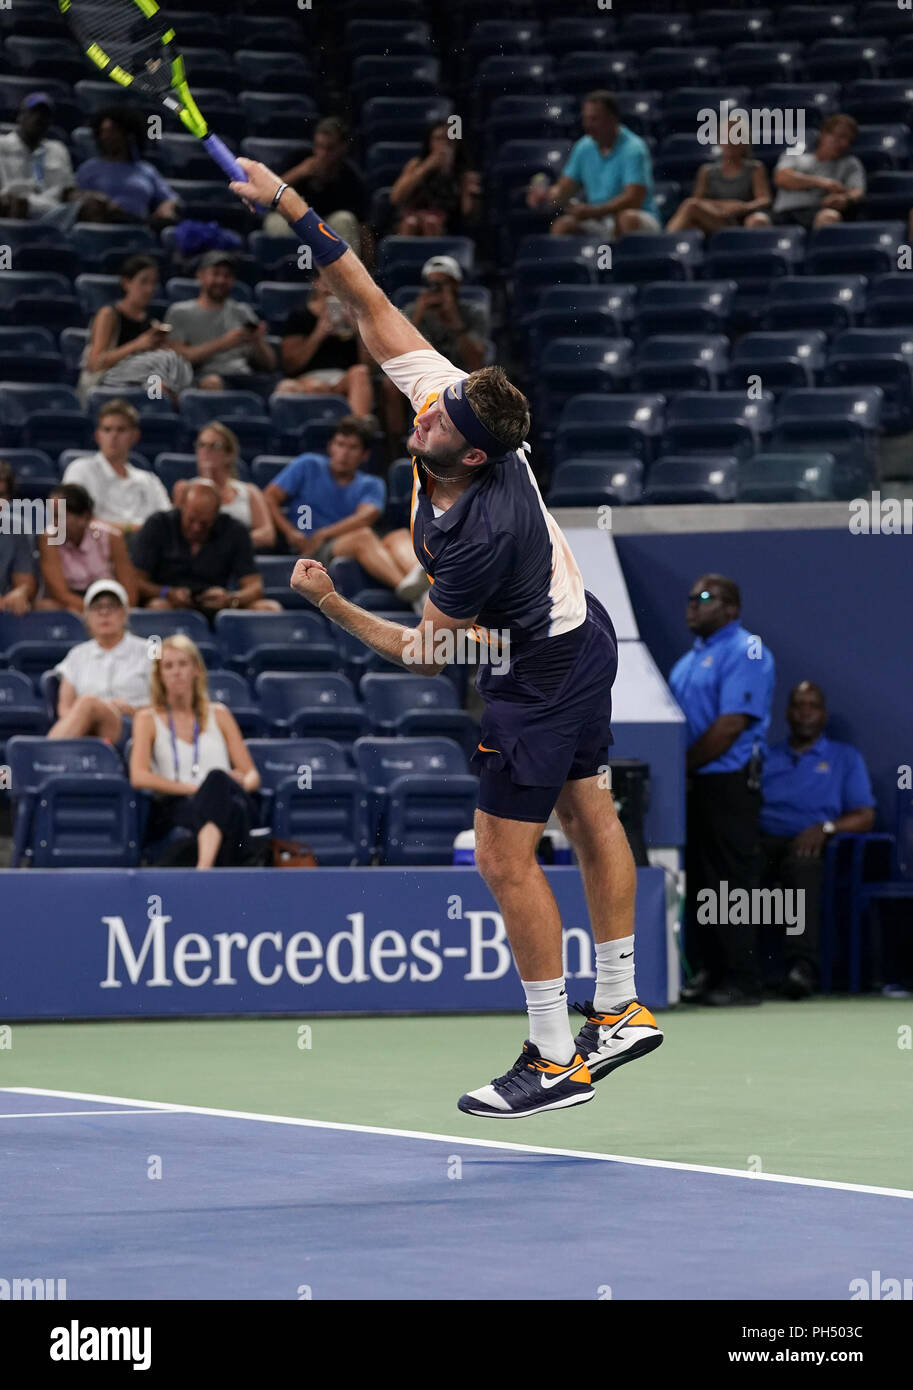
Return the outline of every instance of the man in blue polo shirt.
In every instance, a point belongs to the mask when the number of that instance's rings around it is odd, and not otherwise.
[[[549,229],[553,235],[593,235],[611,239],[634,232],[660,232],[661,224],[655,199],[651,158],[645,142],[621,122],[620,109],[612,93],[599,89],[588,94],[583,101],[581,119],[584,135],[574,146],[559,179],[552,187],[540,186],[541,179],[531,184],[526,197],[531,208],[554,204],[563,211]]]
[[[875,801],[863,756],[851,745],[833,740],[824,734],[828,716],[823,690],[812,681],[802,681],[792,690],[785,715],[791,731],[789,739],[770,748],[762,776],[761,838],[765,882],[804,893],[804,932],[785,936],[783,992],[791,999],[802,999],[814,993],[818,982],[820,905],[825,847],[834,833],[865,833],[873,828]]]
[[[674,665],[668,682],[686,717],[689,733],[686,868],[688,895],[687,951],[697,973],[682,992],[683,1000],[721,1005],[760,1003],[761,984],[756,923],[732,923],[728,911],[728,894],[760,887],[759,810],[760,764],[769,724],[775,661],[763,643],[740,624],[741,598],[737,584],[723,575],[705,574],[688,594],[687,623],[696,636],[693,648]],[[727,906],[723,911],[722,895],[727,894]]]
[[[293,553],[318,559],[325,565],[336,556],[353,556],[384,583],[391,583],[386,568],[378,571],[374,551],[380,551],[388,564],[391,558],[371,528],[382,514],[386,501],[386,486],[382,479],[360,470],[367,458],[374,429],[368,420],[347,415],[338,421],[327,447],[327,454],[303,453],[291,461],[265,489],[265,498],[275,525]],[[403,578],[402,566],[395,571],[393,584]]]

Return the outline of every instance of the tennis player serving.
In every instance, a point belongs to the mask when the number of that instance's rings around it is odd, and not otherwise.
[[[290,582],[329,618],[394,664],[422,674],[438,674],[440,656],[473,633],[484,646],[499,633],[497,666],[482,659],[476,684],[485,704],[479,746],[472,760],[481,777],[475,824],[477,866],[500,908],[525,993],[530,1024],[520,1057],[506,1073],[459,1098],[458,1107],[468,1114],[504,1119],[577,1105],[594,1097],[593,1082],[663,1041],[654,1016],[637,1001],[634,977],[635,866],[603,774],[611,733],[611,689],[617,670],[617,640],[610,617],[584,584],[567,542],[545,507],[529,462],[529,404],[497,365],[466,374],[437,352],[387,298],[346,243],[265,165],[241,158],[248,182],[232,182],[233,193],[281,212],[311,254],[330,291],[353,313],[366,348],[417,411],[408,448],[414,459],[411,528],[414,551],[432,582],[418,630],[382,619],[339,596],[325,568],[313,559],[299,559]],[[597,970],[595,998],[579,1008],[587,1020],[575,1039],[571,1034],[562,958],[561,920],[557,904],[534,853],[553,808],[579,859],[595,943]]]

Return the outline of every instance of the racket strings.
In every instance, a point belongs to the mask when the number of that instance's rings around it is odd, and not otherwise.
[[[170,60],[178,54],[167,53],[161,39],[164,26],[162,15],[157,14],[150,18],[144,16],[133,0],[71,0],[67,15],[80,42],[87,51],[93,44],[103,49],[111,61],[133,77],[137,87],[159,95],[171,88]]]

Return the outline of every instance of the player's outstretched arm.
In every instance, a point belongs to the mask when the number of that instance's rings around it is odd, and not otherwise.
[[[320,264],[324,238],[328,254],[338,249],[340,240],[316,218],[305,201],[291,187],[285,187],[278,201],[274,201],[283,181],[266,166],[256,161],[242,158],[238,160],[247,174],[247,183],[234,182],[229,186],[238,196],[278,210],[298,234],[302,244],[312,246],[316,264],[327,286],[353,313],[367,350],[378,363],[417,349],[430,350],[430,344],[388,299],[351,248],[328,263]],[[306,217],[311,226],[304,224]]]

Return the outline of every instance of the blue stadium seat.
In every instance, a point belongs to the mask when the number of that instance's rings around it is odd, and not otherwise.
[[[6,270],[0,276],[0,321],[15,327],[35,323],[52,329],[78,325],[83,326],[81,313],[73,295],[71,283],[67,277],[59,273]]]
[[[427,24],[413,19],[398,20],[362,19],[355,18],[348,21],[345,27],[345,52],[353,56],[384,52],[394,52],[400,55],[412,54],[418,56],[424,56],[431,52],[431,35]]]
[[[592,394],[579,394],[570,398],[564,408],[557,429],[554,444],[554,457],[557,463],[572,458],[578,461],[589,456],[602,459],[607,456],[636,457],[645,463],[651,462],[658,452],[666,400],[661,394]]]
[[[617,98],[623,124],[644,138],[652,138],[654,132],[662,125],[662,93],[656,89],[641,89],[618,92]]]
[[[626,336],[630,326],[607,307],[607,297],[603,296],[599,304],[590,303],[580,308],[545,308],[545,301],[556,287],[550,285],[536,300],[540,307],[522,320],[525,344],[532,359],[538,361],[548,341],[578,335],[590,338]]]
[[[57,462],[45,451],[33,449],[3,449],[2,457],[12,468],[17,479],[38,478],[60,478]]]
[[[313,83],[312,66],[301,52],[289,48],[282,51],[262,49],[240,48],[235,51],[234,60],[242,86],[249,90],[263,90],[271,92],[285,92],[297,94],[306,89]]]
[[[612,246],[612,278],[623,283],[641,283],[652,281],[692,279],[696,277],[703,258],[703,235],[694,231],[675,233],[641,233],[624,238]]]
[[[585,16],[564,16],[550,19],[547,26],[545,50],[557,57],[572,52],[600,50],[607,51],[616,36],[616,25],[613,16],[606,12]]]
[[[8,738],[18,735],[44,735],[50,723],[43,700],[36,694],[31,680],[21,672],[13,670],[0,670],[0,762],[5,762],[5,745]]]
[[[64,369],[64,361],[57,349],[57,341],[49,329],[36,325],[23,327],[0,327],[0,380],[53,383],[62,381]]]
[[[808,329],[787,331],[747,333],[735,346],[726,379],[727,388],[737,391],[746,390],[749,377],[759,377],[762,390],[776,390],[794,387],[814,387],[824,371],[827,336],[822,330]]]
[[[579,50],[564,53],[560,60],[556,77],[552,81],[552,86],[579,99],[591,90],[607,87],[615,92],[640,86],[640,69],[638,55],[632,51],[613,47],[607,52],[594,52]]]
[[[737,286],[735,280],[715,281],[704,280],[689,282],[649,282],[641,288],[633,325],[635,337],[644,338],[657,333],[686,333],[690,332],[717,333],[726,331]]]
[[[853,386],[878,386],[885,392],[881,420],[882,428],[889,436],[913,431],[913,339],[909,328],[868,328],[847,329],[836,337],[829,352],[825,377],[827,385],[844,387]]]
[[[360,691],[367,716],[375,734],[408,737],[450,737],[460,744],[468,759],[476,750],[479,737],[479,724],[469,713],[460,708],[456,689],[452,683],[435,677],[393,672],[368,672],[361,678]]]
[[[302,307],[304,297],[303,288],[300,282],[294,283],[264,280],[258,282],[255,288],[256,304],[261,317],[267,320],[271,331],[276,332],[281,330],[290,314]]]
[[[525,95],[540,93],[544,94],[551,90],[565,90],[564,83],[555,81],[553,59],[545,52],[537,54],[490,55],[479,62],[473,74],[473,93],[476,103],[476,109],[479,114],[485,113],[497,97],[509,94]]]
[[[312,737],[328,737],[341,744],[350,744],[368,731],[369,725],[366,710],[361,704],[352,684],[345,676],[335,673],[267,672],[256,677],[255,690],[264,716],[269,723],[271,736]]]
[[[865,213],[874,219],[894,219],[906,217],[913,204],[913,173],[908,169],[902,170],[881,170],[873,174],[867,181],[867,189],[864,201]]]
[[[25,37],[15,34],[5,40],[3,48],[6,61],[19,72],[35,72],[35,83],[47,76],[66,82],[79,82],[86,70],[86,61],[67,37],[53,38]]]
[[[553,140],[571,136],[575,132],[579,118],[579,102],[565,94],[537,95],[522,95],[511,94],[497,98],[493,103],[485,131],[487,148],[493,155],[509,140]]]
[[[901,170],[907,168],[910,160],[910,141],[908,128],[902,124],[860,126],[851,152],[861,160],[868,174],[873,176],[882,171]]]
[[[839,499],[851,498],[870,488],[877,464],[884,394],[877,385],[845,388],[826,387],[815,390],[804,389],[785,392],[777,401],[774,431],[769,446],[772,452],[831,452],[836,458],[834,489]]]
[[[240,146],[240,153],[246,157],[260,161],[277,171],[284,171],[301,161],[311,150],[310,142],[300,138],[282,139],[273,139],[258,137],[245,137]],[[252,251],[254,238],[266,236],[268,240],[273,240],[266,233],[254,232],[248,239]]]
[[[771,394],[754,400],[743,391],[719,391],[715,392],[683,392],[675,396],[667,408],[665,428],[662,441],[662,454],[667,455],[700,454],[706,456],[715,454],[732,455],[744,460],[760,449],[773,427],[774,402]]]
[[[84,413],[73,387],[60,384],[0,382],[0,430],[6,434],[8,442],[42,450],[53,455],[66,445],[88,447],[92,445],[93,427]]]
[[[906,230],[901,221],[877,222],[863,222],[859,221],[821,227],[812,232],[806,257],[806,272],[810,274],[832,274],[859,273],[865,275],[889,273],[897,270],[899,248],[905,244]]]
[[[644,505],[728,502],[735,501],[739,461],[733,456],[719,456],[709,459],[693,456],[668,455],[658,460],[651,466],[643,495]]]
[[[384,141],[376,142],[367,148],[363,165],[365,177],[370,190],[391,186],[396,180],[409,160],[420,155],[422,145],[417,141]]]
[[[746,108],[750,102],[751,90],[748,86],[732,84],[709,86],[689,86],[667,89],[663,92],[661,130],[664,136],[673,133],[690,133],[693,137],[700,123],[698,117],[699,112],[709,110],[718,113],[721,104],[725,102],[732,107]],[[704,145],[704,160],[706,161],[712,149]]]
[[[259,455],[253,459],[251,466],[251,479],[262,491],[291,461],[291,456]]]
[[[448,739],[361,738],[353,745],[356,765],[382,808],[380,839],[382,859],[385,864],[451,864],[454,837],[473,823],[479,783],[467,772],[465,756],[457,743]]]
[[[336,645],[336,668],[341,668],[354,685],[359,685],[364,674],[369,671],[390,672],[390,662],[370,649],[356,636],[337,628],[332,632]],[[415,612],[391,609],[387,611],[374,610],[377,616],[405,627],[416,627],[421,620]],[[331,565],[330,572],[335,581],[336,567],[340,562],[335,560]],[[447,674],[455,668],[449,666],[443,674]],[[363,586],[359,584],[356,591]]]
[[[304,431],[312,424],[322,424],[331,429],[334,422],[351,412],[351,408],[347,400],[343,397],[330,394],[305,396],[296,394],[281,394],[270,397],[269,405],[272,428],[279,448],[284,448],[293,454],[301,453],[304,446]]]
[[[375,613],[384,613],[397,609],[404,613],[409,613],[414,611],[411,606],[404,601],[397,598],[394,592],[387,588],[379,587],[361,589],[355,594],[352,601],[359,607]]]
[[[82,273],[76,277],[74,285],[81,309],[85,315],[92,316],[104,305],[114,303],[123,293],[119,279],[114,275],[101,275],[93,273]]]
[[[324,739],[251,739],[248,748],[261,776],[260,802],[274,835],[307,843],[313,848],[320,864],[368,863],[373,845],[368,817],[369,795],[347,761],[343,748],[333,741]]]
[[[0,218],[0,245],[9,246],[15,254],[27,247],[37,245],[66,246],[67,242],[62,232],[55,226],[39,221],[27,221],[8,218]]]
[[[730,44],[760,40],[766,36],[771,26],[771,9],[753,7],[749,9],[698,9],[693,20],[693,30],[695,41],[701,43]]]
[[[166,295],[169,303],[196,298],[199,293],[199,284],[196,279],[188,276],[176,276],[168,279],[165,286]],[[253,289],[240,279],[236,279],[231,292],[231,298],[253,305],[255,296]]]
[[[902,39],[909,36],[909,11],[898,6],[897,0],[867,0],[863,13],[866,32],[875,35]]]
[[[744,83],[754,87],[771,84],[792,82],[803,75],[802,68],[803,45],[795,42],[755,41],[734,43],[726,49],[723,59],[723,72],[727,81]]]
[[[728,363],[729,345],[725,335],[659,334],[647,339],[640,344],[631,376],[631,388],[636,391],[671,390],[717,390],[721,388]]]
[[[771,283],[768,305],[763,317],[762,326],[770,330],[818,328],[831,333],[853,326],[861,321],[866,301],[866,277],[859,275],[829,276],[809,276],[784,277]]]
[[[704,85],[717,79],[720,72],[720,50],[716,47],[681,46],[683,47],[652,47],[640,60],[640,80],[644,87],[689,86]]]
[[[698,140],[694,121],[690,130],[665,134],[653,159],[654,176],[664,180],[675,180],[685,185],[690,186],[698,170],[712,155],[712,149],[705,143]]]
[[[97,386],[90,389],[87,395],[87,411],[94,418],[102,406],[109,401],[116,399],[124,400],[133,405],[143,418],[141,424],[141,429],[145,432],[148,416],[159,416],[174,417],[174,404],[168,397],[150,398],[145,389],[141,387],[125,387]]]
[[[691,42],[691,26],[689,16],[684,14],[639,12],[633,10],[620,17],[619,45],[641,51],[657,48],[665,49],[674,45],[683,45]]]
[[[903,327],[913,322],[913,280],[907,271],[874,277],[869,281],[865,324],[872,327]]]
[[[543,28],[537,20],[520,19],[488,19],[477,23],[470,32],[465,56],[472,67],[491,55],[538,54],[545,51]]]
[[[450,111],[450,102],[438,95],[411,96],[382,96],[369,99],[362,108],[360,125],[363,142],[368,143],[388,139],[420,139],[427,127],[436,121],[446,118]]]
[[[844,89],[842,105],[860,124],[909,124],[913,111],[913,83],[910,78],[899,77],[884,79],[865,79],[848,84]]]
[[[409,526],[410,512],[413,483],[413,466],[411,458],[399,458],[390,465],[387,476],[387,506],[384,519],[392,529]]]
[[[848,83],[856,80],[878,78],[886,71],[890,46],[885,38],[859,36],[842,38],[822,38],[811,44],[804,56],[804,63],[807,74],[812,80],[820,78]]]
[[[624,336],[633,320],[638,291],[636,286],[604,281],[597,285],[552,286],[544,292],[535,316],[530,319],[528,327],[534,327],[541,314],[559,312],[567,314],[570,319],[578,309],[583,316],[592,311],[599,314],[607,314],[617,325],[617,332],[612,336]],[[584,336],[599,336],[591,334]]]
[[[207,671],[210,700],[227,705],[238,724],[244,739],[267,737],[269,732],[268,722],[262,710],[254,703],[248,683],[244,677],[237,673],[218,668]]]
[[[307,286],[301,281],[301,272],[298,267],[299,245],[294,237],[272,235],[259,231],[250,234],[248,241],[249,251],[254,257],[259,267],[266,272],[273,281],[281,281],[283,275],[295,278],[298,288],[299,299],[302,303],[306,297]]]
[[[580,256],[566,256],[545,259],[523,260],[516,261],[511,268],[511,300],[515,314],[525,316],[535,314],[545,293],[554,286],[571,284],[590,285],[596,282],[595,260],[587,260]]]
[[[215,634],[229,668],[244,673],[250,681],[263,670],[332,670],[337,666],[337,652],[324,620],[318,614],[291,612],[283,614],[222,611],[215,618]]]
[[[436,57],[411,55],[393,56],[361,55],[353,59],[350,92],[357,106],[361,107],[372,98],[390,96],[398,91],[408,92],[412,95],[437,96],[440,89],[440,63]]]
[[[540,426],[555,425],[563,407],[572,396],[591,391],[610,391],[626,389],[631,372],[633,345],[629,338],[581,338],[569,337],[556,339],[546,344],[538,364],[538,377],[542,395],[542,407],[545,418],[540,420]]]
[[[136,792],[129,786],[118,751],[99,739],[49,740],[28,736],[11,738],[6,751],[15,803],[12,866],[102,868],[136,866],[139,848]]]
[[[265,587],[276,588],[288,585],[296,562],[296,556],[292,555],[284,556],[258,555],[257,560],[257,568],[263,579]]]
[[[129,626],[132,633],[143,638],[168,636],[179,634],[189,637],[199,649],[209,670],[218,669],[221,664],[220,654],[212,636],[212,631],[207,620],[202,614],[193,610],[171,611],[165,610],[131,609],[129,617]]]
[[[196,432],[212,419],[218,419],[229,426],[238,437],[242,450],[249,455],[268,450],[272,441],[272,420],[264,413],[264,401],[253,391],[210,391],[190,388],[184,391],[179,398],[180,417],[190,432]]]
[[[826,81],[774,82],[759,87],[754,93],[752,105],[760,109],[787,111],[804,111],[807,125],[816,124],[825,117],[846,108],[846,103],[841,101],[840,83]]]
[[[247,133],[268,138],[301,138],[309,133],[312,127],[319,118],[319,112],[312,98],[301,93],[284,93],[244,90],[237,96]]]
[[[417,283],[421,278],[420,272],[422,266],[429,257],[445,254],[454,257],[460,265],[466,277],[471,278],[474,262],[475,246],[469,237],[419,237],[387,236],[380,243],[378,262],[378,277],[389,293],[403,285]]]
[[[69,233],[70,243],[86,266],[98,264],[106,253],[117,251],[123,260],[132,253],[148,253],[159,249],[158,240],[147,227],[139,225],[116,225],[78,222]]]
[[[155,457],[153,464],[153,469],[165,487],[170,497],[175,483],[181,480],[188,480],[197,476],[198,470],[196,455],[191,453],[160,452]]]
[[[737,479],[737,502],[797,502],[838,500],[834,490],[836,462],[833,454],[824,452],[819,454],[801,453],[797,454],[779,453],[758,454],[741,463]]]
[[[644,468],[642,460],[638,458],[606,458],[602,460],[592,458],[569,458],[558,465],[553,473],[547,496],[547,504],[550,508],[568,506],[630,505],[638,502],[642,499]]]

